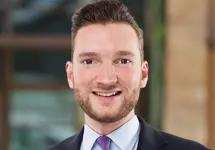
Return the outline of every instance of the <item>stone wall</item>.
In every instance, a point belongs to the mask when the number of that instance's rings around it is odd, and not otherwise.
[[[191,139],[199,142],[203,144],[207,144],[207,113],[206,109],[207,103],[207,36],[207,0],[167,0],[166,3],[167,16],[166,29],[167,33],[166,36],[165,81],[165,94],[164,120],[163,124],[164,130],[182,137]]]

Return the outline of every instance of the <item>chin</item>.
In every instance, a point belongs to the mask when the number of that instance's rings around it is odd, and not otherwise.
[[[96,120],[103,123],[113,123],[119,121],[121,118],[120,119],[115,117],[116,116],[101,116],[96,119]]]
[[[95,119],[101,122],[108,123],[110,123],[118,121],[123,118],[120,112],[112,113],[114,112],[110,113],[111,111],[110,109],[107,113],[106,111],[104,112],[105,111],[98,113],[100,112],[96,113],[99,115],[95,115],[98,117],[95,117]]]

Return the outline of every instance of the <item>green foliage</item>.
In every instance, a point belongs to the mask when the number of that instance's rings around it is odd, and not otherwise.
[[[162,128],[161,125],[162,114],[163,98],[163,93],[164,93],[163,89],[164,83],[163,84],[164,78],[164,46],[165,40],[164,42],[165,36],[165,16],[164,9],[165,11],[164,5],[164,1],[155,0],[151,0],[153,1],[150,1],[150,6],[151,18],[153,23],[152,28],[151,42],[151,46],[150,59],[151,59],[150,64],[151,68],[150,75],[150,101],[149,99],[150,106],[149,111],[150,109],[149,116],[150,124],[158,128]]]

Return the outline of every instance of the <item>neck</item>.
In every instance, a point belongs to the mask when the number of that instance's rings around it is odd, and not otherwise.
[[[134,110],[132,110],[128,115],[116,122],[110,123],[105,123],[97,121],[91,118],[86,114],[85,115],[85,121],[88,126],[96,132],[102,135],[107,135],[115,130],[130,120],[134,115]]]

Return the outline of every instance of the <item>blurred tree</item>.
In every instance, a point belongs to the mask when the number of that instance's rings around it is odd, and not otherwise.
[[[148,23],[150,27],[150,67],[151,65],[150,70],[149,80],[150,80],[149,84],[150,88],[149,99],[149,123],[158,128],[163,128],[161,127],[162,117],[163,99],[164,87],[164,59],[165,33],[165,10],[164,5],[165,7],[165,1],[154,0],[150,0],[149,3],[150,10],[147,17],[148,19]]]

